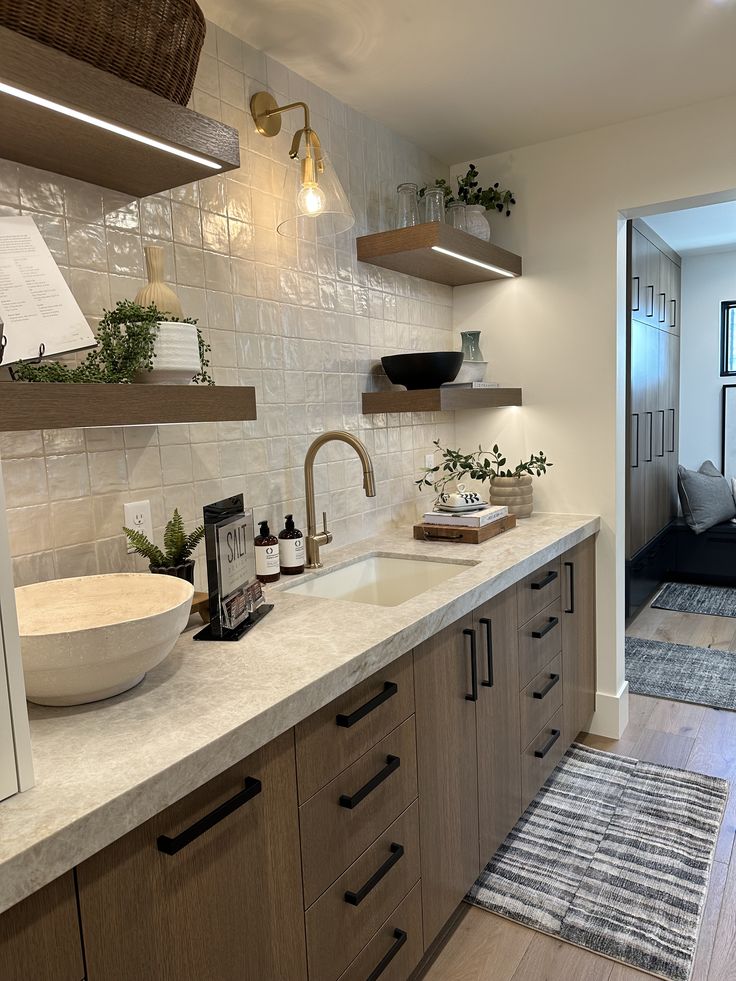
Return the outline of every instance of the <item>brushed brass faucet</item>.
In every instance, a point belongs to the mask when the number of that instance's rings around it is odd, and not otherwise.
[[[307,519],[307,533],[305,537],[306,551],[306,568],[311,569],[321,568],[320,547],[332,542],[332,535],[327,526],[327,514],[323,510],[323,530],[317,533],[316,524],[314,477],[314,461],[317,453],[322,446],[331,441],[342,441],[354,449],[361,461],[363,469],[363,486],[367,497],[376,497],[374,470],[371,459],[365,446],[358,438],[345,431],[329,431],[318,436],[309,447],[305,459],[304,467]]]

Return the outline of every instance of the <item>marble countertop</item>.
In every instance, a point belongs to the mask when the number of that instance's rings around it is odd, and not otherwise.
[[[194,627],[183,634],[171,655],[130,692],[105,701],[69,708],[29,706],[36,787],[0,803],[0,913],[305,718],[376,671],[543,564],[599,530],[598,517],[538,513],[519,522],[518,527],[479,546],[414,541],[410,527],[342,548],[332,545],[321,550],[326,571],[370,554],[413,556],[465,562],[468,567],[444,583],[392,608],[296,595],[275,587],[266,592],[275,609],[238,643],[193,643]]]

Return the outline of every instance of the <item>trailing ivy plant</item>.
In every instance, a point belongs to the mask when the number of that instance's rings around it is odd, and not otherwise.
[[[148,560],[150,565],[156,568],[174,568],[186,562],[203,538],[205,533],[204,525],[200,525],[190,534],[186,533],[180,513],[175,509],[172,517],[167,524],[164,532],[163,549],[151,542],[149,538],[140,531],[123,527],[123,530],[135,552]]]
[[[511,207],[517,203],[512,191],[500,188],[500,182],[495,182],[491,187],[485,188],[480,186],[478,180],[479,172],[474,164],[470,164],[469,168],[465,176],[457,178],[457,191],[453,192],[451,185],[443,178],[435,179],[435,186],[442,188],[445,200],[445,205],[458,201],[467,205],[481,205],[487,210],[495,210],[510,217]],[[428,188],[424,187],[420,189],[420,196],[424,196]]]
[[[13,369],[14,378],[19,381],[34,382],[96,383],[114,384],[132,383],[139,374],[152,371],[154,367],[156,335],[159,321],[170,321],[175,319],[162,314],[154,305],[143,307],[131,300],[120,300],[112,311],[105,310],[97,331],[97,346],[89,352],[82,363],[73,367],[57,361],[18,363]],[[215,384],[206,370],[210,364],[206,357],[210,347],[197,327],[200,357],[200,370],[193,380],[199,384]],[[181,321],[197,325],[197,321],[187,318]]]
[[[438,439],[433,442],[442,455],[442,463],[426,469],[423,475],[415,482],[418,488],[430,487],[439,497],[445,493],[448,485],[467,479],[483,482],[489,482],[498,477],[520,477],[525,475],[542,476],[552,465],[542,451],[531,455],[528,460],[522,460],[512,469],[507,466],[507,460],[495,443],[491,451],[486,451],[480,446],[474,453],[464,454],[459,450],[443,447]]]

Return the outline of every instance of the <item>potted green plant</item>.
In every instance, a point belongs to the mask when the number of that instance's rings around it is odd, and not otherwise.
[[[135,552],[149,561],[149,568],[152,573],[170,575],[187,580],[193,585],[195,561],[191,555],[203,538],[205,533],[204,525],[200,525],[187,535],[181,514],[175,509],[172,517],[167,524],[164,532],[163,549],[152,543],[148,537],[140,531],[124,527],[123,530]]]
[[[460,451],[441,446],[440,441],[435,439],[434,444],[442,455],[442,462],[431,468],[426,468],[424,474],[416,483],[419,489],[430,486],[437,495],[437,501],[441,500],[446,493],[448,486],[464,479],[476,480],[482,483],[488,482],[490,504],[507,506],[510,514],[520,517],[529,517],[533,511],[533,477],[543,475],[552,465],[541,450],[536,454],[532,454],[528,460],[522,460],[512,469],[507,466],[507,460],[496,443],[490,451],[483,450],[481,446],[473,453],[465,454]]]
[[[156,345],[162,324],[171,323],[171,319],[160,312],[154,304],[144,307],[130,300],[120,300],[112,311],[106,310],[97,330],[97,347],[90,351],[82,363],[73,367],[57,361],[34,363],[20,363],[12,368],[15,380],[30,382],[94,383],[118,384],[139,382],[155,371]],[[190,379],[198,384],[215,384],[207,371],[209,364],[207,357],[210,348],[197,326],[197,341],[199,353],[199,372]],[[196,320],[186,319],[185,324],[196,326]]]
[[[500,182],[495,182],[491,187],[483,188],[478,181],[479,172],[474,164],[470,164],[467,173],[461,177],[457,177],[457,191],[453,192],[451,185],[444,179],[435,179],[435,186],[443,188],[446,206],[457,201],[466,206],[467,231],[486,241],[490,240],[490,226],[485,213],[491,209],[510,217],[512,206],[516,204],[515,196],[510,190],[501,188]],[[420,189],[420,196],[424,196],[427,187]]]

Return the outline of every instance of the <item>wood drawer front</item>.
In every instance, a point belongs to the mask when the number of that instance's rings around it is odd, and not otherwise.
[[[368,978],[373,977],[382,964],[386,965],[380,974],[380,981],[406,981],[422,958],[424,949],[422,928],[421,883],[417,883],[407,896],[382,925],[371,940],[340,977],[338,981],[364,981]]]
[[[532,680],[520,694],[521,742],[520,749],[524,749],[562,705],[563,695],[563,677],[562,654],[558,653]]]
[[[519,660],[519,682],[523,690],[532,680],[562,648],[561,607],[558,599],[518,630]]]
[[[561,589],[560,559],[556,558],[522,580],[517,585],[517,598],[518,622],[520,626],[525,624],[553,602],[559,600]]]
[[[410,652],[388,667],[362,682],[340,697],[296,726],[296,746],[298,787],[300,804],[305,801],[355,761],[389,732],[414,713],[413,659]]]
[[[563,724],[563,710],[561,707],[548,723],[532,741],[522,754],[522,807],[526,809],[561,758],[566,748],[564,743]],[[553,738],[555,732],[560,732],[555,741],[542,758],[536,756],[535,752],[543,752]]]
[[[299,808],[300,815],[305,907],[309,907],[347,868],[417,797],[415,722],[411,716]],[[390,767],[388,757],[398,757],[400,762],[380,783],[352,808],[340,805],[341,796],[352,797]]]
[[[306,913],[307,948],[310,981],[334,981],[370,940],[386,919],[419,880],[420,873],[419,854],[418,805],[415,801],[353,864],[313,905]],[[388,869],[368,892],[361,896],[373,878],[379,875],[385,865]],[[347,900],[346,893],[352,895],[353,903]]]

